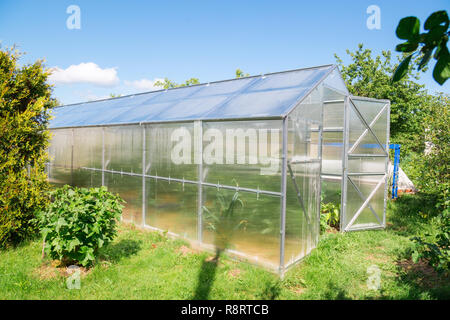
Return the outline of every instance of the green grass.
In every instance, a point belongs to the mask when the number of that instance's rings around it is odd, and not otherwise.
[[[448,276],[436,274],[424,264],[413,265],[406,257],[411,244],[410,237],[433,228],[425,214],[432,215],[425,200],[417,196],[404,196],[389,204],[388,217],[388,226],[387,230],[324,235],[318,247],[310,255],[288,272],[282,282],[277,276],[259,268],[222,257],[219,262],[209,261],[213,255],[185,249],[186,243],[179,240],[171,240],[157,233],[141,231],[129,226],[121,226],[117,239],[102,252],[98,262],[88,273],[81,277],[81,290],[69,290],[66,286],[66,278],[57,272],[52,278],[47,275],[55,270],[49,261],[41,261],[41,244],[38,240],[26,243],[16,248],[0,252],[0,299],[190,299],[197,298],[222,299],[450,299],[450,282]],[[381,289],[377,291],[367,289],[367,267],[377,265],[381,270]]]

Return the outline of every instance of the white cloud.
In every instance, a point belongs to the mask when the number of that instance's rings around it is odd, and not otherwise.
[[[62,69],[58,67],[51,68],[51,74],[49,77],[50,82],[57,85],[62,84],[88,83],[100,86],[109,87],[116,86],[119,82],[119,77],[118,79],[116,68],[107,68],[103,69],[93,62],[88,62],[70,66],[66,69]]]
[[[155,80],[151,80],[143,78],[143,79],[132,81],[125,80],[124,82],[126,86],[129,86],[134,88],[138,90],[146,91],[150,91],[162,89],[162,87],[160,86],[155,86],[155,83],[158,81],[164,82],[164,79],[158,78],[153,79]]]

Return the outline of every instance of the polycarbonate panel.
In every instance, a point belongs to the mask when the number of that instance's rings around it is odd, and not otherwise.
[[[322,170],[323,174],[334,174],[341,175],[342,173],[343,144],[343,132],[323,132],[322,137]]]
[[[347,96],[335,90],[328,87],[324,87],[323,92],[324,101],[344,100],[345,100],[346,97]]]
[[[155,124],[145,126],[146,136],[146,174],[150,175],[190,180],[198,180],[198,164],[195,163],[194,124],[192,123],[177,123]]]
[[[348,171],[351,173],[362,173],[367,172],[384,174],[386,169],[385,167],[386,161],[386,157],[359,157],[355,158],[351,156],[348,160]]]
[[[280,90],[256,91],[244,92],[233,98],[220,108],[215,110],[207,115],[207,118],[217,119],[226,118],[234,118],[263,117],[278,116],[287,111],[286,106],[293,106],[297,100],[306,94],[310,87],[305,88],[299,88]]]
[[[60,186],[72,183],[72,173],[71,169],[73,160],[72,155],[72,144],[73,142],[72,129],[59,129],[51,131],[50,145],[48,149],[49,159],[49,163],[47,167],[47,173],[49,180],[53,185]]]
[[[49,165],[47,173],[49,181],[51,184],[56,186],[61,187],[67,184],[72,184],[72,171],[70,168],[66,168],[62,167]]]
[[[352,101],[367,123],[369,124],[374,120],[376,116],[382,109],[387,103],[388,102],[383,101],[365,100],[361,100],[356,97],[352,97]]]
[[[100,171],[96,171],[80,168],[74,168],[72,174],[73,174],[72,179],[70,183],[73,187],[74,186],[81,188],[88,188],[101,187],[102,185],[102,175]]]
[[[342,179],[343,178],[339,177],[326,176],[322,178],[321,193],[323,198],[322,202],[325,203],[329,203],[331,202],[337,205],[341,204],[341,189]]]
[[[71,168],[72,158],[72,146],[73,142],[72,135],[72,129],[60,129],[51,131],[50,145],[48,151],[49,157],[49,161],[52,166],[56,166],[64,168]]]
[[[77,128],[73,129],[74,133],[73,158],[73,168],[93,168],[102,169],[102,153],[103,145],[102,128],[96,127],[98,128]]]
[[[124,200],[126,201],[125,206],[122,213],[122,220],[129,222],[133,222],[139,225],[143,224],[142,223],[142,177],[131,176],[111,173],[105,173],[105,184],[110,192],[117,194]]]
[[[326,103],[324,104],[323,125],[325,130],[329,128],[341,128],[341,130],[344,126],[344,101],[340,102]]]
[[[145,224],[149,226],[175,233],[180,236],[193,240],[197,240],[198,194],[198,186],[193,184],[186,184],[170,181],[158,180],[150,178],[146,178],[146,209]]]
[[[378,139],[381,143],[385,150],[388,150],[388,144],[387,137],[388,131],[387,133],[388,119],[388,109],[386,108],[381,114],[376,122],[375,122],[371,128],[373,132],[374,132]]]
[[[353,105],[349,109],[349,149],[350,153],[355,154],[384,154],[383,148],[378,142],[374,134],[366,127],[357,114]],[[386,132],[383,137],[386,138]],[[384,121],[386,121],[386,117],[384,117]],[[383,143],[382,141],[379,142]]]
[[[268,120],[264,121],[244,121],[222,122],[203,122],[203,180],[210,183],[235,186],[237,185],[241,187],[279,192],[281,183],[281,152],[282,147],[281,120]]]
[[[237,206],[232,215],[227,218],[220,218],[222,211],[221,207],[229,208],[228,207],[236,191],[204,186],[203,189],[203,206],[209,210],[203,210],[203,243],[214,245],[226,242],[227,249],[234,250],[243,253],[248,256],[259,261],[277,266],[279,265],[280,243],[280,198],[271,196],[245,192],[239,192],[239,196],[244,206]],[[222,201],[218,200],[218,192],[223,197]]]
[[[287,177],[286,212],[285,253],[285,265],[292,263],[305,256],[317,245],[319,234],[318,207],[320,195],[320,163],[312,163],[292,165],[293,177],[288,171]]]
[[[305,97],[299,105],[298,105],[291,111],[290,116],[293,119],[298,119],[298,121],[308,121],[308,124],[312,130],[313,129],[318,130],[319,126],[322,122],[322,118],[323,90],[323,86],[319,84],[309,95]]]
[[[349,177],[349,180],[347,184],[347,208],[344,223],[344,228],[359,228],[375,226],[381,226],[383,221],[384,201],[384,183],[380,186],[375,195],[369,202],[381,221],[379,221],[368,207],[364,208],[358,217],[350,227],[349,224],[358,211],[383,177],[385,176],[383,175],[375,176],[355,176]],[[361,192],[362,196],[359,194],[358,190]]]
[[[265,117],[280,117],[285,114],[315,86],[323,79],[326,74],[333,70],[334,66],[326,66],[308,69],[303,69],[246,78],[239,78],[231,80],[151,92],[147,93],[104,100],[58,107],[53,110],[54,119],[50,121],[50,128],[73,127],[148,122],[159,122],[167,120],[178,121],[197,119],[195,120]]]
[[[328,89],[332,89],[335,92],[340,94],[340,98],[344,98],[349,95],[349,93],[345,83],[342,78],[340,73],[338,69],[334,69],[326,78],[323,83],[324,87]],[[329,100],[330,97],[327,95],[328,91],[324,91],[324,101]]]
[[[105,148],[105,169],[114,171],[136,173],[142,174],[143,142],[143,126],[114,126],[104,128]]]
[[[320,165],[321,167],[319,132],[317,131],[321,126],[322,102],[322,88],[317,88],[294,110],[288,118],[288,159],[286,177],[286,212],[284,262],[285,266],[295,262],[305,256],[317,245],[319,234],[319,220],[320,182]]]

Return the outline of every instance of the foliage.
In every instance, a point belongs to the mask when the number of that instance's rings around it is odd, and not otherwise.
[[[247,77],[251,75],[247,73],[244,73],[241,69],[237,68],[235,74],[237,79],[238,78]]]
[[[396,51],[408,54],[396,69],[392,78],[392,82],[398,81],[406,75],[411,61],[414,55],[420,57],[420,61],[413,63],[417,64],[418,70],[424,69],[428,64],[432,57],[437,61],[433,71],[433,78],[442,86],[450,76],[450,55],[447,44],[450,33],[449,28],[449,19],[447,11],[443,10],[432,13],[425,22],[424,29],[428,32],[420,33],[420,20],[416,17],[407,17],[400,20],[396,30],[396,34],[398,38],[407,41],[396,46]]]
[[[450,161],[450,124],[449,101],[450,96],[441,94],[435,97],[428,107],[427,115],[423,124],[425,132],[425,136],[428,146],[424,154],[418,162],[417,166],[419,167],[420,179],[417,186],[420,191],[435,196],[440,209],[444,209],[445,202],[449,200],[450,194],[450,173],[449,169]]]
[[[447,207],[444,211],[443,214],[435,218],[437,226],[437,231],[435,234],[427,233],[423,236],[413,237],[414,245],[412,255],[412,259],[416,264],[421,259],[427,260],[432,267],[441,272],[450,270],[450,212],[447,202]]]
[[[50,98],[52,88],[46,82],[49,73],[44,69],[43,62],[39,61],[19,67],[18,62],[21,55],[14,49],[0,50],[0,248],[16,244],[37,232],[37,227],[32,221],[35,213],[45,207],[48,202],[48,198],[45,191],[49,188],[44,170],[47,159],[46,150],[48,146],[49,134],[47,127],[50,109],[55,105],[55,101]]]
[[[41,213],[38,219],[41,233],[45,243],[45,251],[51,258],[69,262],[76,262],[86,266],[93,263],[99,249],[111,242],[116,235],[117,221],[120,217],[123,207],[121,198],[107,191],[106,187],[88,189],[84,188],[73,188],[67,185],[51,192],[53,200],[47,211]]]
[[[341,58],[335,55],[340,70],[349,90],[352,95],[369,97],[379,99],[389,99],[391,103],[390,128],[391,143],[398,143],[402,145],[402,154],[412,152],[423,152],[425,143],[423,123],[426,115],[426,109],[430,98],[423,86],[413,81],[418,79],[418,75],[409,70],[402,80],[391,84],[391,75],[396,66],[394,62],[390,51],[383,51],[381,56],[372,57],[372,51],[369,49],[364,49],[362,44],[358,44],[358,49],[354,52],[346,51],[352,61],[347,65],[344,64]]]
[[[450,191],[450,173],[449,169],[450,159],[450,128],[449,99],[449,95],[439,95],[429,107],[429,111],[424,126],[426,130],[426,138],[429,148],[417,163],[420,179],[417,186],[420,191],[432,198],[436,208],[441,214],[434,218],[437,220],[437,226],[435,234],[427,233],[423,236],[413,238],[415,245],[415,250],[413,254],[414,261],[418,261],[421,258],[428,260],[431,265],[438,271],[449,270],[450,262],[450,241],[449,237],[450,225]]]
[[[340,210],[340,203],[338,204],[332,203],[334,202],[324,203],[322,201],[321,205],[320,226],[321,233],[323,233],[328,230],[332,228],[339,230]]]
[[[207,224],[207,227],[215,233],[215,244],[219,251],[228,248],[229,242],[235,231],[246,225],[246,220],[243,220],[236,216],[235,211],[238,207],[243,207],[243,202],[239,197],[239,193],[235,192],[231,200],[227,201],[222,193],[219,190],[216,195],[216,199],[214,209],[210,210],[205,206],[203,206],[203,212],[205,212],[205,220]]]
[[[159,87],[163,87],[164,89],[168,89],[172,88],[188,86],[192,85],[199,84],[199,79],[197,78],[191,78],[187,80],[183,83],[179,84],[167,78],[165,78],[163,82],[159,80],[154,83],[154,86]]]

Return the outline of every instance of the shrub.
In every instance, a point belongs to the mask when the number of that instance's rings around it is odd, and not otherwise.
[[[322,233],[331,228],[339,229],[340,208],[340,204],[336,204],[332,202],[326,203],[321,203],[320,227],[321,233]]]
[[[450,173],[449,169],[450,157],[450,125],[449,102],[449,95],[439,94],[428,107],[429,111],[428,115],[424,124],[426,135],[426,139],[430,147],[418,162],[417,166],[420,173],[420,178],[418,184],[419,190],[434,200],[435,206],[441,214],[433,218],[436,222],[436,229],[434,234],[426,234],[422,236],[411,238],[414,242],[414,251],[412,257],[415,262],[421,258],[425,259],[438,271],[449,270],[450,264],[450,191]]]
[[[60,260],[66,263],[78,263],[84,266],[90,265],[94,262],[98,250],[112,241],[117,232],[117,221],[120,217],[123,207],[121,198],[107,191],[106,187],[88,189],[84,188],[74,188],[67,185],[51,192],[53,200],[48,209],[40,214],[38,219],[45,245],[44,250],[51,258]]]
[[[45,208],[48,202],[48,196],[45,192],[48,188],[47,178],[44,172],[45,164],[47,160],[46,150],[48,146],[49,134],[47,127],[50,109],[57,103],[50,98],[52,88],[46,82],[48,74],[44,69],[41,61],[19,67],[18,62],[20,55],[13,50],[0,50],[0,248],[17,244],[23,240],[37,233],[37,227],[33,220],[35,213]]]
[[[443,215],[433,218],[436,220],[437,230],[434,234],[428,233],[424,236],[411,238],[414,243],[412,255],[413,262],[417,263],[421,258],[427,260],[434,269],[439,272],[450,271],[450,211],[448,208],[441,214]]]

